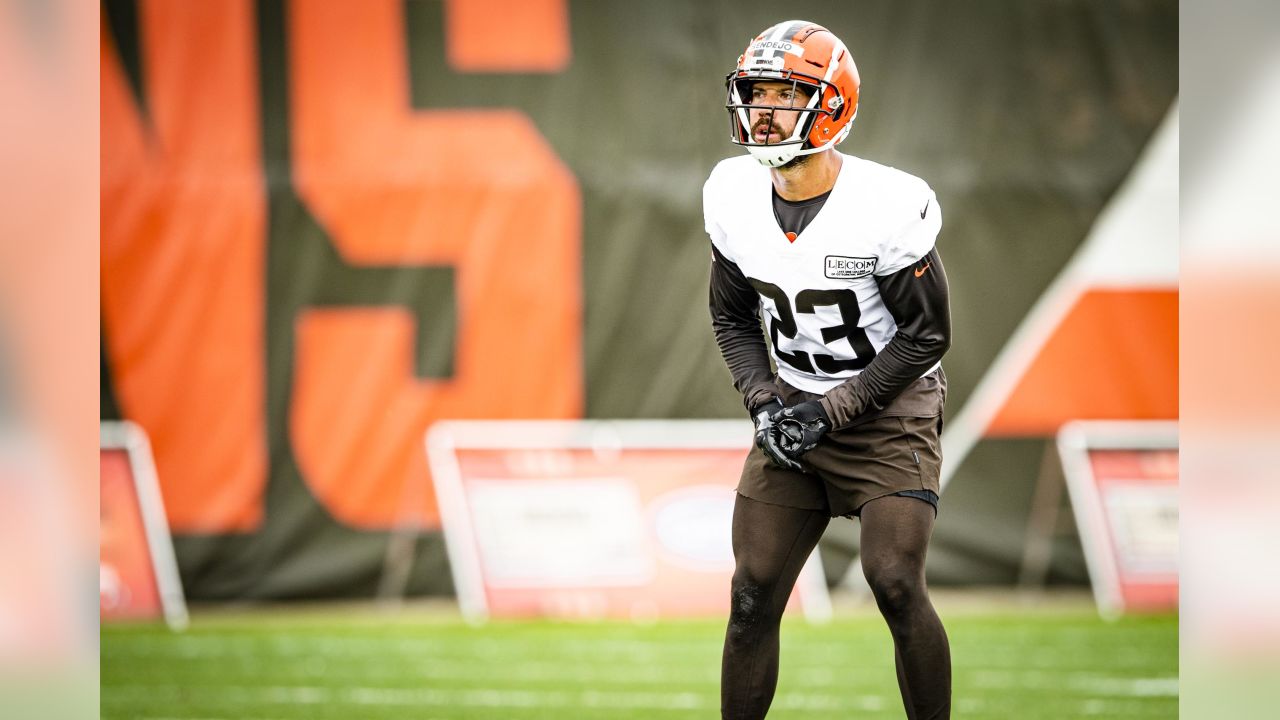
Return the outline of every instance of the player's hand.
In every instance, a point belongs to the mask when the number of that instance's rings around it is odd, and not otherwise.
[[[801,456],[816,447],[820,438],[832,428],[832,421],[819,401],[809,401],[783,410],[770,417],[771,425],[769,433],[773,439],[771,444],[776,445],[787,459],[793,462]]]
[[[786,455],[776,443],[775,435],[772,431],[774,427],[774,418],[780,415],[783,410],[783,406],[780,400],[775,397],[768,402],[756,407],[752,413],[755,426],[755,443],[774,464],[786,468],[798,470],[802,467]]]

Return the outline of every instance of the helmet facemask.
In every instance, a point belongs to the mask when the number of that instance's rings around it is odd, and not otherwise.
[[[816,149],[808,140],[816,120],[823,115],[830,116],[834,110],[823,107],[822,100],[828,83],[816,78],[790,73],[754,73],[743,77],[736,71],[726,78],[729,99],[726,104],[731,124],[731,141],[747,149],[761,163],[771,167],[781,166],[797,156],[827,149],[828,144]],[[794,112],[799,116],[790,135],[773,143],[766,137],[763,143],[755,141],[751,110],[762,110],[768,113],[763,117],[772,125],[778,112]],[[791,85],[793,103],[789,106],[753,104],[752,91],[755,84],[761,82],[783,82]],[[801,91],[809,95],[808,100],[802,105],[794,103]]]

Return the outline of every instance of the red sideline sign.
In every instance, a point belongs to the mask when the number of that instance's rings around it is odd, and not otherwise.
[[[103,421],[100,432],[100,616],[102,620],[162,618],[174,629],[185,628],[188,618],[163,505],[159,491],[149,443],[144,432],[134,423]]]
[[[1058,447],[1099,612],[1110,619],[1129,611],[1161,611],[1177,609],[1179,595],[1178,564],[1178,438],[1176,421],[1082,421],[1065,424],[1058,435]]]
[[[638,620],[728,614],[729,586],[734,567],[730,531],[736,484],[752,437],[750,425],[740,421],[487,421],[439,423],[428,432],[427,447],[458,599],[465,617],[474,621],[495,617],[629,618]],[[815,622],[830,618],[830,603],[816,551],[806,565],[789,603]]]

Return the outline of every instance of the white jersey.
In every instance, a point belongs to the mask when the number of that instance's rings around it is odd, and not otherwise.
[[[771,353],[781,379],[798,389],[821,394],[862,371],[898,331],[896,322],[882,301],[874,276],[886,276],[913,265],[933,249],[941,223],[941,210],[929,185],[911,174],[842,153],[843,162],[834,186],[823,207],[793,242],[788,240],[773,214],[771,171],[749,155],[727,159],[716,165],[704,187],[705,228],[719,254],[736,265],[761,297],[761,310],[769,332]]]

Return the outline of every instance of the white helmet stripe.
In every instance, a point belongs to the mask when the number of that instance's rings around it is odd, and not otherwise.
[[[784,21],[775,25],[767,40],[782,40],[795,33],[810,23],[798,20],[792,20],[788,21]]]
[[[833,47],[831,57],[829,61],[827,70],[823,78],[826,83],[830,81],[837,67],[837,59],[846,49],[842,41],[836,38]]]

